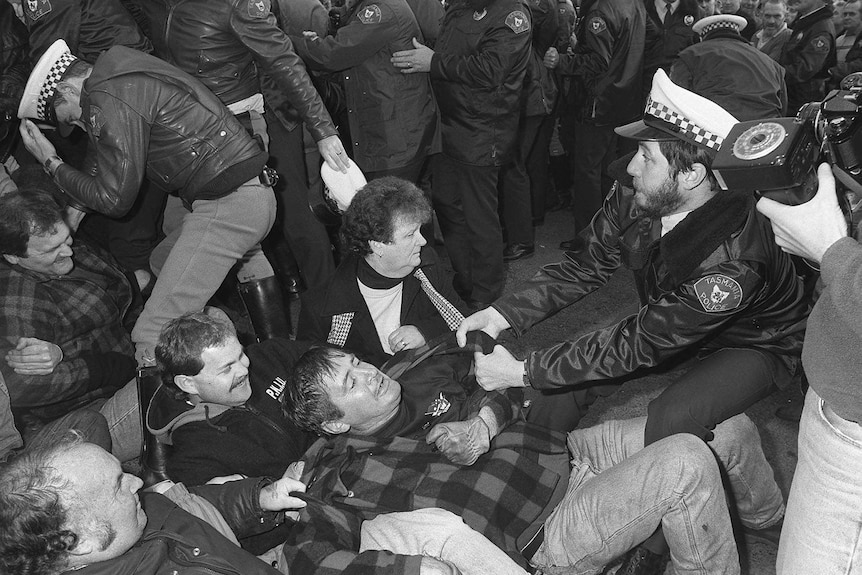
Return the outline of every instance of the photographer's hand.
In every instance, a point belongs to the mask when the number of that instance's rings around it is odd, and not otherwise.
[[[848,235],[847,223],[837,201],[835,182],[829,163],[822,163],[818,169],[819,186],[817,194],[809,202],[796,206],[788,206],[766,198],[761,198],[755,207],[771,221],[776,243],[785,251],[819,263],[827,249],[835,242]]]

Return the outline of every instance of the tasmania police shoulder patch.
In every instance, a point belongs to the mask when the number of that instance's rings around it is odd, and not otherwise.
[[[525,13],[519,10],[516,10],[509,13],[505,21],[506,25],[512,29],[517,34],[530,30],[530,22]]]
[[[88,115],[86,121],[89,127],[88,132],[93,136],[98,138],[100,136],[101,130],[105,122],[103,114],[100,108],[96,106],[90,106]]]
[[[271,8],[271,0],[248,0],[247,7],[249,17],[254,18],[265,18],[270,14]]]
[[[700,278],[693,286],[699,301],[706,312],[715,313],[736,309],[741,303],[743,295],[742,289],[737,281],[725,275],[719,274],[713,274]]]
[[[46,14],[50,13],[52,10],[52,6],[49,0],[25,0],[23,3],[24,10],[28,18],[32,21],[36,21]]]
[[[821,53],[825,53],[829,52],[829,41],[827,36],[820,35],[811,40],[811,46],[815,52]]]
[[[372,4],[359,11],[358,18],[363,24],[375,24],[380,23],[382,18],[381,11],[378,5]]]
[[[587,22],[587,27],[589,31],[596,35],[601,33],[607,30],[607,24],[603,18],[599,16],[594,16]]]

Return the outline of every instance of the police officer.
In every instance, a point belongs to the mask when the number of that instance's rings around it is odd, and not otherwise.
[[[738,120],[743,121],[783,116],[786,108],[787,98],[783,68],[768,56],[744,40],[739,31],[747,25],[745,19],[739,16],[721,14],[704,18],[695,23],[693,28],[702,38],[701,42],[682,51],[671,69],[670,78],[674,83],[709,99],[720,105]]]
[[[500,169],[511,157],[515,147],[520,109],[523,83],[531,45],[531,22],[528,8],[522,0],[456,0],[447,11],[434,50],[418,44],[415,49],[396,52],[390,61],[404,73],[429,72],[441,112],[443,152],[437,155],[432,168],[434,205],[449,255],[455,271],[454,287],[465,302],[476,308],[485,307],[502,293],[504,278],[502,231],[497,211],[497,185]]]
[[[785,67],[788,95],[788,113],[794,115],[804,103],[822,100],[825,94],[825,82],[828,76],[828,69],[836,64],[835,32],[831,11],[822,0],[800,0],[792,5],[797,11],[798,15],[790,25],[792,34],[786,44],[779,63]]]
[[[583,16],[579,21],[576,35],[578,43],[574,54],[559,54],[555,48],[548,49],[545,59],[546,66],[558,69],[562,75],[571,75],[573,84],[567,104],[575,115],[573,128],[575,141],[573,168],[573,179],[577,184],[573,189],[572,207],[575,235],[586,227],[599,208],[613,181],[607,174],[607,167],[618,155],[618,142],[614,128],[638,117],[642,111],[642,93],[646,20],[644,3],[625,0],[595,0],[583,4],[581,8]],[[573,239],[562,241],[560,249],[575,250],[583,248],[583,241],[576,235]]]
[[[647,14],[652,28],[658,36],[658,49],[649,55],[645,64],[645,78],[651,78],[656,70],[660,67],[669,73],[670,68],[678,53],[697,42],[697,35],[692,29],[694,22],[698,20],[698,5],[696,0],[676,0],[669,2],[662,0],[645,0]]]
[[[210,89],[264,141],[269,138],[268,150],[274,161],[272,166],[289,181],[279,183],[276,189],[281,205],[282,231],[296,257],[307,285],[313,287],[323,284],[335,269],[328,236],[322,224],[315,220],[308,206],[308,192],[304,172],[304,161],[301,130],[289,130],[280,120],[296,116],[288,108],[296,111],[316,141],[322,157],[334,169],[347,170],[348,159],[329,114],[288,38],[278,25],[269,0],[181,0],[177,2],[155,0],[144,3],[143,8],[149,20],[156,54],[195,77]],[[261,74],[265,74],[276,83],[285,99],[276,111],[274,102],[265,102],[261,89]]]
[[[369,180],[387,175],[396,176],[417,184],[427,156],[440,151],[440,130],[436,103],[428,75],[403,75],[389,62],[392,52],[413,48],[412,40],[424,41],[420,27],[410,7],[405,0],[349,0],[346,5],[345,23],[331,36],[319,37],[316,33],[292,38],[298,53],[311,69],[339,73],[345,92],[353,158]]]

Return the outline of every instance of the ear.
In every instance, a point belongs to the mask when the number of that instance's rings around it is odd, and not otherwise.
[[[56,85],[55,90],[62,94],[66,99],[73,98],[78,98],[80,95],[80,90],[76,86],[69,82],[65,81],[61,81]]]
[[[322,424],[322,429],[329,434],[336,435],[340,434],[345,433],[350,430],[350,425],[346,423],[339,421],[330,421]]]
[[[3,258],[8,262],[13,265],[15,265],[19,262],[20,258],[17,256],[5,254],[3,254]]]
[[[690,170],[683,172],[682,171],[677,175],[679,185],[688,190],[692,190],[707,180],[708,169],[701,163],[694,162]]]
[[[98,540],[89,534],[82,533],[78,533],[78,540],[74,548],[68,552],[67,567],[74,569],[92,563],[90,557],[99,547]]]
[[[193,395],[199,395],[197,385],[193,378],[189,376],[185,375],[175,375],[174,378],[174,382],[180,390]]]
[[[374,254],[379,256],[381,252],[382,247],[385,243],[374,240],[369,240],[369,246],[371,250]]]

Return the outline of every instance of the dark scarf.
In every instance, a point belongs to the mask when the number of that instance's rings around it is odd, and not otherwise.
[[[403,282],[405,278],[392,278],[384,276],[379,273],[367,262],[365,258],[360,257],[357,269],[357,279],[364,285],[372,289],[381,290],[389,289]]]
[[[752,193],[721,190],[705,204],[693,211],[659,240],[659,249],[666,266],[669,280],[675,286],[680,284],[690,276],[693,271],[729,237],[743,225],[753,208],[754,198]]]

